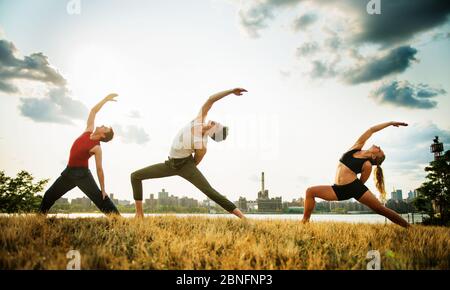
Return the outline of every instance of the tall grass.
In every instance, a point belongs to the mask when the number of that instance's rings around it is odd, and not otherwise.
[[[68,262],[66,253],[71,250],[78,250],[81,254],[81,269],[365,269],[368,261],[366,257],[369,250],[378,250],[381,255],[381,269],[449,269],[450,261],[450,228],[414,226],[406,230],[394,225],[381,225],[334,223],[314,223],[306,225],[293,221],[255,221],[243,222],[236,219],[227,219],[195,217],[180,218],[169,216],[146,218],[142,220],[119,218],[73,219],[47,218],[36,216],[0,217],[0,269],[65,269]]]

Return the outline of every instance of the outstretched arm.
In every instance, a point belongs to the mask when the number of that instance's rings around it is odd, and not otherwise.
[[[356,142],[352,147],[352,149],[361,149],[369,138],[375,133],[390,126],[396,126],[394,127],[404,126],[408,126],[408,124],[401,122],[386,122],[388,123],[384,123],[377,125],[376,125],[370,128],[360,136]]]
[[[91,109],[87,122],[87,126],[85,131],[93,132],[95,125],[95,120],[96,114],[100,111],[104,104],[108,102],[108,101],[112,101],[116,102],[115,98],[119,95],[115,94],[111,94],[107,96]]]
[[[197,115],[197,119],[202,122],[204,121],[209,111],[212,107],[214,103],[231,94],[234,94],[238,96],[242,95],[243,92],[247,92],[247,90],[240,88],[236,88],[234,89],[220,92],[213,95],[208,98],[208,99],[203,105],[200,110],[199,114]]]
[[[102,165],[102,151],[100,146],[96,146],[91,150],[95,155],[96,169],[98,178],[100,185],[102,196],[104,200],[107,196],[104,179],[104,173]]]

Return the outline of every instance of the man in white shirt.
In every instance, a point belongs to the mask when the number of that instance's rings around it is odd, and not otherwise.
[[[190,182],[194,185],[211,199],[229,212],[240,218],[244,218],[242,212],[231,202],[213,188],[206,179],[197,167],[207,152],[207,142],[209,137],[217,142],[224,141],[228,134],[228,127],[214,121],[209,121],[205,124],[205,119],[209,111],[215,102],[229,95],[233,94],[239,96],[248,91],[241,88],[234,89],[220,92],[208,98],[196,118],[180,130],[174,139],[170,152],[168,160],[163,163],[156,164],[139,170],[131,174],[131,181],[136,209],[136,217],[143,217],[143,211],[142,202],[143,196],[142,191],[142,181],[148,179],[159,178],[177,175],[182,177]]]

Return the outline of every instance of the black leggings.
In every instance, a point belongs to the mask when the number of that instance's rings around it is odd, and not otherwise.
[[[67,167],[61,174],[61,175],[45,193],[39,210],[40,213],[46,214],[58,199],[62,197],[67,192],[76,187],[80,188],[94,203],[104,214],[119,214],[119,212],[109,197],[103,199],[101,190],[98,187],[89,169],[87,168],[71,168]]]

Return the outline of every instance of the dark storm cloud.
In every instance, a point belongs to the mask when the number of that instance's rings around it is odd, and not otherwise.
[[[323,7],[325,11],[330,8],[337,9],[345,13],[349,19],[353,19],[352,23],[354,30],[354,34],[349,37],[356,43],[377,43],[386,46],[392,45],[409,40],[417,34],[439,26],[447,22],[450,14],[450,1],[440,0],[407,0],[381,1],[381,15],[368,15],[366,8],[370,0],[266,0],[255,1],[249,0],[245,9],[241,9],[239,13],[240,22],[243,27],[251,36],[259,36],[259,31],[268,26],[268,21],[274,18],[275,12],[281,8],[293,6],[302,2],[307,2],[318,7]],[[316,20],[307,15],[302,21],[311,25]],[[301,16],[294,21],[293,25],[296,27],[296,23],[303,17]]]
[[[442,89],[432,87],[426,84],[414,85],[406,81],[402,82],[396,81],[390,81],[392,82],[385,83],[370,93],[369,97],[373,99],[378,103],[383,104],[388,104],[401,107],[416,109],[431,109],[437,107],[437,102],[431,98],[441,95],[445,95],[446,91]]]
[[[378,80],[386,76],[397,73],[400,73],[406,70],[411,64],[415,57],[417,50],[409,46],[403,46],[391,50],[385,55],[372,58],[365,61],[356,67],[351,69],[344,73],[343,77],[344,81],[350,84],[358,84]]]
[[[13,43],[5,40],[0,40],[0,82],[4,85],[0,87],[1,89],[8,93],[17,91],[17,89],[12,82],[15,80],[31,80],[59,86],[66,86],[66,81],[63,76],[52,67],[50,65],[46,56],[41,53],[34,53],[29,56],[26,56],[22,59],[17,58],[15,55],[17,51]]]
[[[370,16],[363,13],[359,16],[361,32],[355,35],[354,39],[358,42],[364,42],[377,43],[385,45],[390,45],[409,40],[418,33],[426,31],[439,26],[447,22],[450,14],[450,1],[434,0],[397,0],[393,1],[381,1],[382,10],[380,15],[374,15]],[[359,11],[364,11],[365,7],[365,3],[357,3],[367,1],[357,1],[353,0],[354,6],[355,4]]]

